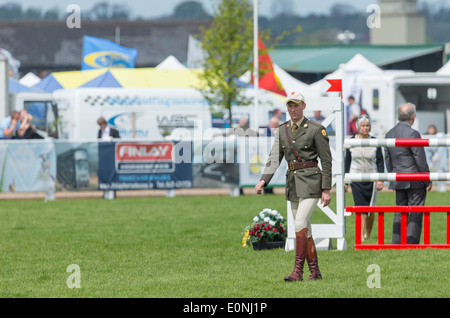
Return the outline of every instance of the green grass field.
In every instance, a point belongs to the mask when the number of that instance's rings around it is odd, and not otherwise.
[[[449,297],[450,250],[422,250],[354,251],[354,216],[346,217],[346,237],[349,249],[345,251],[318,251],[319,263],[323,276],[321,281],[286,283],[282,278],[292,272],[294,252],[286,252],[282,249],[259,251],[241,247],[242,231],[263,208],[276,209],[286,216],[286,202],[283,195],[247,195],[238,197],[229,196],[121,198],[114,200],[94,199],[60,200],[45,203],[41,200],[0,201],[0,297],[42,298],[91,297],[213,298],[358,297]],[[431,216],[431,243],[445,243],[446,224],[444,213]],[[450,205],[449,194],[432,192],[427,199],[426,205]],[[72,264],[79,265],[80,288],[68,288],[67,281],[72,273],[66,269]],[[369,288],[367,282],[372,272],[367,270],[372,263],[380,268],[380,288]],[[394,193],[380,193],[379,205],[395,205]],[[392,218],[389,214],[386,218],[386,243],[390,242]],[[313,214],[313,223],[327,222],[320,211]],[[369,242],[376,243],[377,228],[375,223],[372,237]],[[353,205],[351,194],[346,194],[347,205]],[[305,275],[310,275],[306,268]]]

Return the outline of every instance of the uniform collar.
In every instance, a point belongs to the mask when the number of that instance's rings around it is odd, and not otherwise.
[[[288,135],[291,137],[289,138],[296,139],[300,137],[300,136],[306,133],[306,130],[308,126],[307,121],[308,123],[308,120],[304,115],[303,118],[299,121],[296,123],[299,127],[298,131],[295,137],[294,137],[291,129],[288,130]],[[294,123],[291,119],[290,122],[291,127]]]
[[[304,115],[299,121],[295,122],[291,119],[290,122],[291,120],[291,125],[296,124],[300,127],[304,122],[306,118]]]

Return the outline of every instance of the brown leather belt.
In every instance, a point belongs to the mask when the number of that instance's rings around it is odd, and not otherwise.
[[[301,169],[309,168],[310,167],[314,167],[318,166],[318,162],[315,158],[315,160],[304,161],[298,162],[297,161],[288,163],[288,166],[289,170],[293,171]]]

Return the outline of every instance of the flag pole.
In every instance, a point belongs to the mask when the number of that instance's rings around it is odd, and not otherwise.
[[[253,51],[254,59],[253,57],[254,65],[254,104],[254,116],[253,125],[256,132],[258,131],[259,123],[258,117],[259,115],[258,95],[259,87],[259,61],[258,38],[258,0],[253,0],[253,18],[254,42]]]

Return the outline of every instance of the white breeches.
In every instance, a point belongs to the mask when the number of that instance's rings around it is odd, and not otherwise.
[[[294,201],[291,201],[291,209],[293,216],[295,227],[295,232],[298,232],[305,228],[309,229],[308,230],[307,234],[310,238],[312,235],[311,224],[310,220],[312,215],[319,200],[319,198],[303,198],[305,199],[300,198],[298,202]]]

